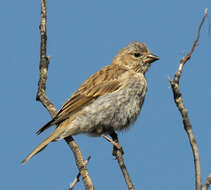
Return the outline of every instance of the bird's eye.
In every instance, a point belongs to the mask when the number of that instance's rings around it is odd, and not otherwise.
[[[134,56],[137,58],[141,56],[141,54],[139,53],[134,53]]]

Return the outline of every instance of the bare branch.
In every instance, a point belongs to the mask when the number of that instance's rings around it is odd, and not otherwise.
[[[210,173],[202,189],[203,190],[208,190],[209,187],[211,183],[211,173]]]
[[[123,175],[126,183],[128,187],[129,190],[134,190],[134,186],[131,180],[125,164],[124,162],[123,155],[123,151],[122,149],[118,149],[114,144],[113,149],[113,156],[115,156],[118,161],[118,163],[122,172]],[[119,144],[119,142],[117,134],[113,131],[110,135],[111,136],[113,141]]]
[[[46,87],[47,75],[48,71],[49,59],[46,54],[47,40],[46,25],[47,21],[47,17],[46,0],[41,0],[41,10],[40,31],[41,40],[40,49],[40,77],[38,85],[38,89],[37,93],[36,100],[41,102],[43,106],[47,109],[51,116],[51,118],[55,116],[57,112],[55,107],[51,101],[48,98],[46,94]],[[88,171],[79,147],[72,137],[69,137],[65,139],[65,140],[71,149],[74,155],[77,167],[82,177],[86,190],[93,190],[94,188],[91,179],[88,174]]]
[[[46,95],[46,87],[47,75],[48,71],[49,59],[46,55],[46,51],[47,43],[46,45],[47,39],[46,29],[47,17],[46,0],[42,0],[41,3],[41,11],[40,30],[41,41],[40,46],[40,77],[38,85],[38,89],[37,93],[36,100],[41,102],[46,109],[48,110],[52,117],[56,114],[56,109]]]
[[[80,176],[81,176],[80,172],[79,172],[73,182],[70,186],[68,190],[73,190],[74,186],[80,181]],[[87,165],[89,161],[91,158],[91,156],[89,156],[85,162],[84,164]]]
[[[180,62],[179,68],[175,75],[173,80],[169,80],[170,82],[174,97],[174,100],[177,107],[181,114],[183,121],[184,128],[188,136],[189,140],[192,150],[194,159],[195,173],[195,178],[196,190],[201,190],[202,187],[201,176],[200,160],[198,148],[196,140],[193,133],[192,126],[189,119],[187,110],[182,99],[182,95],[179,89],[179,82],[182,72],[183,67],[187,61],[191,58],[191,56],[194,51],[199,39],[200,35],[201,28],[207,16],[209,10],[205,9],[203,18],[198,28],[197,36],[195,41],[193,43],[192,47],[190,51]]]

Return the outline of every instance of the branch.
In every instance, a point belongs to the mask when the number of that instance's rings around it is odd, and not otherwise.
[[[119,143],[118,137],[116,133],[114,131],[109,135],[113,138],[112,139],[115,143],[113,146],[113,156],[115,156],[118,161],[118,163],[124,177],[124,178],[129,190],[135,190],[134,187],[134,186],[131,180],[125,164],[124,161],[123,156],[123,152],[122,147]],[[120,145],[116,146],[116,143],[119,144]],[[121,147],[120,149],[116,147]]]
[[[68,190],[73,190],[74,187],[80,180],[81,173],[79,172],[73,182],[70,186]],[[91,156],[89,156],[85,162],[84,164],[87,165],[89,161],[91,158]]]
[[[201,28],[208,14],[208,9],[206,8],[204,12],[204,15],[200,24],[198,28],[196,39],[194,41],[192,47],[190,51],[185,57],[180,60],[180,65],[178,70],[174,77],[175,82],[179,83],[180,75],[181,77],[182,70],[186,62],[191,58],[192,54],[194,51],[196,47],[200,37],[200,34]]]
[[[182,99],[182,94],[179,89],[179,82],[182,72],[182,70],[185,64],[191,57],[191,56],[195,49],[199,40],[201,28],[207,16],[209,10],[205,9],[203,18],[198,28],[196,39],[193,43],[192,47],[190,51],[185,57],[181,59],[178,71],[176,73],[173,80],[169,80],[173,92],[174,98],[175,103],[182,117],[183,121],[184,128],[188,136],[189,140],[192,150],[194,159],[195,173],[195,180],[196,190],[201,190],[202,187],[201,176],[200,160],[198,148],[197,143],[192,130],[192,126],[189,119],[187,110]]]
[[[211,173],[210,173],[202,189],[203,190],[208,190],[209,187],[211,183]]]
[[[46,44],[47,40],[46,27],[46,22],[47,15],[46,2],[45,0],[41,0],[41,14],[40,27],[39,25],[40,31],[41,40],[40,47],[40,77],[38,85],[38,89],[36,97],[36,100],[41,102],[43,105],[49,112],[52,117],[55,115],[56,115],[56,109],[55,107],[50,101],[46,95],[46,85],[48,69],[49,61],[49,57],[46,56],[46,49],[47,45]]]
[[[47,15],[46,0],[41,0],[41,10],[40,31],[41,40],[40,49],[40,77],[38,85],[38,89],[37,93],[36,100],[41,102],[43,106],[47,109],[51,116],[51,118],[55,116],[57,112],[55,107],[51,101],[48,98],[46,94],[46,85],[48,69],[49,61],[49,57],[46,56],[46,50],[47,44],[46,46],[47,38],[46,27],[47,19]],[[94,188],[91,179],[88,174],[88,171],[79,147],[72,137],[71,136],[66,138],[65,139],[66,143],[68,144],[72,151],[74,155],[77,167],[82,177],[84,184],[86,190],[93,190]]]
[[[79,147],[75,141],[74,140],[72,136],[70,136],[65,138],[66,143],[68,144],[72,151],[75,158],[75,161],[78,169],[82,177],[83,182],[86,190],[94,190],[94,187],[91,179],[88,173],[88,171],[86,167],[86,163],[83,158],[82,155],[82,154]]]

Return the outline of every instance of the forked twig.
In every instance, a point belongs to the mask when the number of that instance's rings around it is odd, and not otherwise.
[[[70,186],[68,190],[73,190],[73,189],[75,186],[80,180],[81,173],[79,172],[73,182]],[[91,158],[91,156],[89,156],[85,162],[84,164],[87,165],[88,163]]]
[[[178,70],[175,75],[173,80],[169,80],[173,92],[174,98],[175,103],[177,107],[181,114],[183,121],[184,128],[188,136],[190,144],[192,149],[194,161],[195,171],[195,180],[196,190],[201,190],[202,188],[201,175],[200,160],[198,148],[196,140],[193,133],[192,126],[189,119],[187,110],[182,99],[182,94],[179,89],[179,82],[182,72],[183,68],[185,64],[191,57],[191,56],[195,49],[199,40],[201,28],[207,16],[209,10],[205,9],[203,18],[198,28],[196,39],[197,40],[194,40],[192,47],[190,51],[185,57],[181,59],[180,64]]]

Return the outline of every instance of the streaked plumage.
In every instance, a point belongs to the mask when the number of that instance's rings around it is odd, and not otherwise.
[[[62,107],[54,118],[40,129],[37,133],[38,135],[48,128],[54,125],[57,126],[50,136],[46,139],[32,151],[22,163],[24,163],[48,145],[50,142],[62,139],[68,136],[82,133],[86,133],[92,136],[99,136],[102,134],[108,134],[111,130],[119,131],[127,128],[135,121],[142,107],[147,89],[147,84],[144,76],[150,65],[154,61],[160,59],[152,54],[150,52],[143,43],[137,42],[131,42],[130,44],[121,50],[114,58],[112,64],[103,68],[93,75],[88,78],[80,87],[68,100]]]

